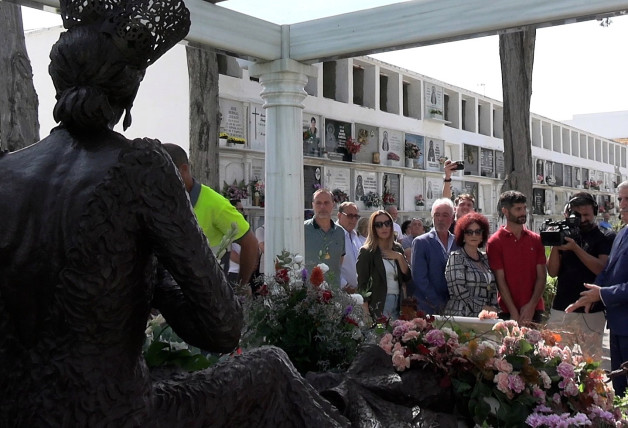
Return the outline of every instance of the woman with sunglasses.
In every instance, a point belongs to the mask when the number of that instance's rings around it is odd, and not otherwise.
[[[459,248],[450,254],[445,271],[446,280],[450,297],[443,312],[444,315],[450,315],[476,317],[484,308],[496,311],[497,299],[497,289],[495,277],[489,266],[486,254],[480,250],[487,241],[489,233],[489,225],[487,219],[480,213],[468,213],[457,221],[455,229],[455,239]]]
[[[403,288],[403,284],[411,279],[409,266],[403,254],[403,247],[395,241],[393,230],[393,220],[390,214],[382,209],[373,213],[369,218],[368,237],[358,256],[356,267],[358,279],[358,290],[362,292],[371,292],[370,296],[365,299],[366,308],[375,319],[385,316],[392,319],[398,319],[400,311],[400,305]]]

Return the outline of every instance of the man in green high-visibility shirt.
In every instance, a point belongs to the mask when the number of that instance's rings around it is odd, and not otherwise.
[[[191,174],[189,162],[186,152],[179,146],[172,144],[163,144],[164,148],[169,154],[179,171],[185,187],[188,193],[199,224],[207,238],[214,253],[219,245],[223,236],[231,230],[231,224],[235,223],[238,227],[235,242],[241,246],[240,259],[240,284],[248,284],[249,280],[257,265],[258,259],[258,242],[249,225],[240,212],[223,196],[209,187],[196,182]]]

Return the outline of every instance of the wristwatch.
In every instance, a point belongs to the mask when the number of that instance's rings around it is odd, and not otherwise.
[[[446,182],[452,182],[452,179],[450,178],[446,179],[448,178],[443,178],[443,181]]]

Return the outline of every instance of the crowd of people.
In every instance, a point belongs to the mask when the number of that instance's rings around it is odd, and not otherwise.
[[[452,203],[450,178],[456,164],[446,161],[443,198],[435,200],[431,208],[431,229],[426,232],[423,219],[406,220],[400,227],[401,233],[395,232],[397,208],[376,211],[361,219],[357,205],[346,201],[338,207],[338,219],[336,223],[331,219],[333,196],[326,188],[314,192],[313,219],[306,221],[306,263],[309,268],[323,262],[330,267],[329,276],[333,284],[338,284],[349,293],[360,292],[365,298],[365,307],[373,318],[397,319],[400,315],[401,303],[407,298],[415,298],[417,309],[429,314],[452,316],[477,317],[482,310],[497,311],[499,318],[516,320],[520,324],[547,328],[561,332],[567,345],[579,345],[582,353],[591,358],[601,358],[604,329],[607,324],[610,331],[611,367],[615,371],[628,357],[628,313],[625,309],[628,298],[628,268],[618,262],[628,249],[628,242],[622,243],[624,229],[615,237],[614,229],[596,224],[598,208],[595,198],[587,192],[575,193],[564,208],[565,217],[577,217],[578,224],[546,253],[541,235],[527,228],[528,215],[526,194],[516,191],[504,191],[499,198],[499,209],[505,221],[492,235],[485,215],[475,212],[475,198],[469,194],[461,194]],[[557,278],[556,292],[548,317],[543,297],[548,276]],[[618,185],[620,210],[623,223],[628,223],[628,181]],[[626,389],[626,376],[612,379],[616,394],[623,395]],[[360,231],[360,223],[367,226]]]

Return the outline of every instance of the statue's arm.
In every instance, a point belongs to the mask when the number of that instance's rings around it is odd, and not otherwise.
[[[162,274],[154,295],[153,306],[159,309],[178,335],[190,344],[210,351],[229,352],[238,345],[243,321],[241,306],[212,252],[204,235],[197,223],[184,188],[169,157],[159,147],[151,152],[152,176],[141,181],[148,184],[142,193],[145,210],[143,214],[148,236],[159,261],[172,277]]]

